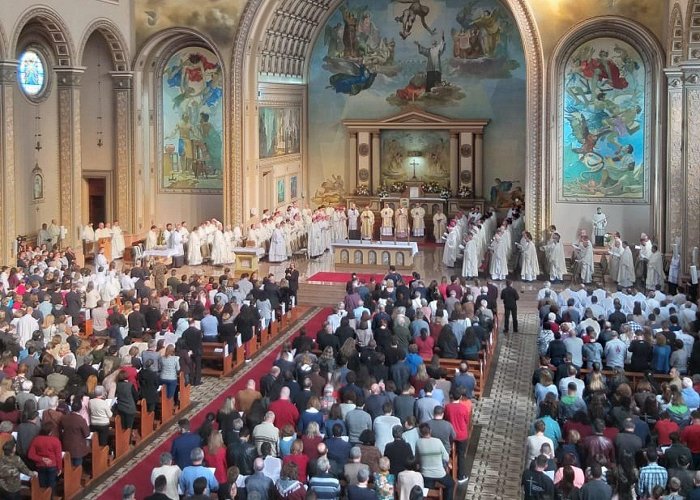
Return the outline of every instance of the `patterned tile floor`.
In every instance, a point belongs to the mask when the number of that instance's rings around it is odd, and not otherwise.
[[[177,424],[173,423],[146,446],[138,451],[135,455],[115,469],[104,481],[87,489],[81,498],[85,500],[95,500],[104,498],[103,492],[127,474],[155,449],[170,437],[177,430]],[[225,391],[237,381],[245,377],[256,363],[249,363],[236,372],[233,378],[225,378],[203,377],[203,385],[192,388],[191,396],[192,404],[187,412],[182,417],[191,418],[199,412],[216,397]],[[291,326],[273,343],[258,354],[256,360],[262,360],[270,352],[278,347],[288,338],[295,333],[311,318],[323,308],[317,307],[309,309],[297,318]]]
[[[536,349],[537,317],[535,313],[520,313],[521,328],[518,334],[501,335],[499,352],[490,393],[479,401],[475,408],[475,424],[481,427],[466,493],[457,497],[472,499],[498,499],[511,500],[521,498],[520,479],[524,464],[523,450],[528,428],[534,417],[535,407],[531,397],[531,378],[537,362]]]

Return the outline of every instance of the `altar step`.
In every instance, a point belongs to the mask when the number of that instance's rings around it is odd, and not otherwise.
[[[303,282],[299,284],[299,289],[297,295],[297,302],[301,305],[328,306],[334,306],[343,301],[345,296],[345,288],[343,284],[321,284],[305,283]]]

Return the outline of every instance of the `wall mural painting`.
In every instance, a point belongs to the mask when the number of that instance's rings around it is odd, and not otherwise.
[[[645,66],[638,52],[630,45],[620,40],[611,38],[599,38],[583,43],[569,58],[564,71],[562,106],[562,136],[561,201],[594,202],[606,201],[614,203],[643,202],[648,199],[649,183],[649,172],[646,154],[645,120],[646,102],[646,79]]]
[[[380,181],[382,185],[390,185],[397,182],[403,182],[413,179],[414,175],[419,179],[425,182],[436,182],[445,187],[449,187],[450,171],[449,157],[450,147],[449,131],[412,131],[386,130],[381,133],[381,160]]]
[[[168,61],[163,72],[162,85],[162,124],[163,150],[160,187],[166,192],[221,193],[223,174],[223,145],[222,140],[223,106],[222,71],[217,57],[209,51],[201,48],[187,48],[177,52]]]
[[[346,0],[329,17],[313,49],[309,79],[309,96],[313,105],[309,107],[309,163],[321,166],[310,172],[309,184],[316,187],[318,201],[327,198],[326,192],[338,193],[336,178],[355,178],[356,172],[346,172],[346,159],[336,152],[346,150],[347,137],[340,122],[344,119],[379,119],[397,114],[411,107],[416,107],[454,119],[487,118],[490,122],[484,145],[485,168],[495,177],[524,181],[523,160],[526,154],[526,89],[525,58],[517,26],[507,6],[499,0],[388,0],[384,1]],[[398,178],[398,166],[383,163],[383,171]],[[439,167],[449,168],[448,162]],[[428,155],[421,158],[427,163]]]
[[[290,177],[290,199],[293,200],[297,199],[299,194],[298,193],[298,176],[295,175]]]
[[[260,106],[259,111],[259,155],[261,159],[300,153],[301,139],[301,107],[268,107]]]
[[[284,203],[286,199],[286,190],[285,179],[283,178],[279,178],[281,179],[277,179],[276,185],[277,199],[277,203],[280,204]]]

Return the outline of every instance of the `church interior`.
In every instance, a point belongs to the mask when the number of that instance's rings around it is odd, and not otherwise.
[[[343,299],[340,272],[384,272],[392,264],[405,274],[416,271],[428,282],[446,276],[485,277],[445,265],[450,221],[467,213],[493,214],[493,224],[517,217],[545,270],[544,246],[555,230],[569,253],[588,234],[597,237],[596,208],[605,213],[605,245],[616,235],[634,248],[643,233],[658,247],[667,266],[675,257],[677,284],[696,285],[700,225],[700,65],[700,0],[210,0],[202,3],[185,0],[16,0],[3,2],[0,19],[0,264],[14,267],[27,243],[73,250],[77,263],[96,266],[103,247],[119,268],[135,264],[144,251],[177,262],[175,253],[158,254],[167,224],[226,228],[235,242],[237,260],[188,261],[182,272],[218,276],[223,266],[235,266],[237,279],[245,271],[283,276],[290,261],[300,270],[302,283],[295,313],[279,320],[279,335],[295,331],[295,323]],[[487,389],[476,407],[474,440],[469,449],[470,484],[457,487],[459,498],[518,498],[521,474],[514,472],[535,411],[529,378],[536,367],[537,284],[517,281],[522,295],[523,335],[502,338],[484,374]],[[162,448],[170,430],[162,430],[94,484],[85,479],[72,498],[117,498],[134,463]],[[354,226],[315,252],[311,240],[316,214],[347,216],[354,209]],[[215,377],[191,392],[199,412],[213,391],[230,391],[231,379]],[[286,235],[294,239],[286,256],[273,259],[274,226],[288,215]],[[600,239],[594,253],[596,277],[609,253]],[[414,210],[420,210],[420,231],[400,227],[399,212],[416,224]],[[109,233],[97,233],[106,226],[120,228],[119,261]],[[139,486],[138,499],[152,493]],[[490,240],[479,246],[487,254]]]

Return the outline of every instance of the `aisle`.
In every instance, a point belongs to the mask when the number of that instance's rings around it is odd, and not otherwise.
[[[499,336],[500,348],[490,393],[475,406],[474,424],[481,427],[477,443],[470,443],[470,449],[476,444],[476,451],[467,489],[469,498],[490,499],[516,499],[521,497],[520,479],[524,464],[524,443],[535,414],[535,407],[532,397],[532,375],[537,366],[537,346],[538,316],[534,313],[520,314],[520,333]]]
[[[285,341],[296,336],[303,326],[313,339],[331,310],[316,307],[311,309],[299,317],[286,334],[265,350],[259,357],[236,373],[233,379],[204,377],[202,386],[192,388],[193,408],[184,416],[190,419],[193,431],[200,426],[208,412],[217,413],[225,398],[244,388],[247,381],[252,378],[257,382],[271,367]],[[159,465],[160,454],[165,451],[169,451],[178,426],[174,424],[165,432],[111,474],[109,478],[93,490],[81,497],[87,500],[121,498],[122,487],[127,484],[135,484],[137,492],[137,499],[141,499],[153,493],[150,478],[151,469]],[[138,471],[133,471],[138,465]]]

